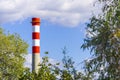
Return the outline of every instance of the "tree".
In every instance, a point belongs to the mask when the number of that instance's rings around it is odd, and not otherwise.
[[[68,54],[66,47],[64,47],[63,52],[62,52],[64,56],[63,57],[62,61],[64,69],[63,67],[63,69],[59,69],[59,73],[61,78],[60,80],[86,80],[87,78],[87,76],[83,74],[84,73],[77,71],[79,70],[76,70],[74,63],[75,65],[75,63],[70,56],[67,56],[67,52]],[[88,79],[91,80],[91,79],[92,78]]]
[[[40,65],[40,70],[39,68],[38,74],[35,75],[35,79],[38,80],[56,80],[56,77],[53,71],[52,70],[52,65],[53,64],[49,63],[49,58],[46,56],[41,59],[43,60],[42,63]]]
[[[0,79],[3,80],[18,80],[21,74],[23,73],[24,69],[24,65],[23,65],[25,61],[24,55],[27,54],[27,50],[28,46],[26,42],[21,39],[19,35],[15,34],[5,34],[1,28],[0,29]]]
[[[67,56],[68,52],[66,48],[65,46],[63,49],[63,53],[62,51],[63,55],[62,63],[61,63],[63,68],[58,67],[60,66],[52,65],[54,67],[52,69],[55,75],[56,74],[58,76],[59,76],[58,80],[90,80],[92,79],[92,77],[88,77],[90,78],[88,79],[87,75],[77,70],[75,66],[75,63],[70,56]],[[58,62],[57,64],[59,65]]]
[[[90,23],[87,24],[87,32],[92,36],[90,36],[85,39],[84,38],[84,43],[81,47],[84,49],[90,49],[93,54],[91,59],[85,63],[85,70],[91,74],[99,74],[97,79],[102,80],[119,80],[120,78],[120,25],[120,0],[98,0],[99,2],[103,4],[102,12],[104,12],[97,17],[95,15],[90,19]]]
[[[75,66],[74,65],[74,60],[73,62],[71,57],[70,59],[70,57],[65,54],[67,54],[66,49],[65,47],[63,50],[64,57],[63,55],[62,64],[63,68],[59,66],[61,64],[58,62],[54,64],[50,62],[49,61],[49,57],[46,56],[42,58],[42,61],[39,66],[40,66],[40,68],[37,74],[34,72],[30,72],[29,68],[28,70],[27,68],[24,73],[19,80],[90,80],[92,79],[88,79],[87,76],[80,72],[76,70]],[[48,54],[48,52],[44,53],[47,54]]]
[[[50,62],[49,63],[49,59],[46,55],[45,57],[43,57],[41,61],[42,61],[39,66],[41,67],[39,68],[38,73],[34,72],[35,71],[31,72],[29,68],[26,68],[24,72],[24,75],[23,73],[19,79],[20,80],[56,80],[56,76],[58,76],[54,73],[53,68],[54,68]],[[48,54],[48,52],[45,52],[45,54]]]

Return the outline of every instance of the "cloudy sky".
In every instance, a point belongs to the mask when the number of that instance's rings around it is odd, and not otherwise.
[[[79,23],[84,22],[89,18],[93,11],[96,12],[94,11],[98,8],[93,7],[93,2],[94,4],[95,0],[56,0],[58,1],[54,0],[0,0],[0,14],[1,16],[0,23],[12,22],[25,19],[27,18],[36,16],[48,21],[55,23],[67,25],[72,26],[77,26]]]
[[[88,51],[83,52],[83,50],[79,48],[82,45],[84,37],[85,37],[85,27],[86,27],[85,23],[89,22],[89,18],[93,15],[91,14],[97,14],[98,12],[98,7],[92,5],[95,3],[95,0],[0,0],[0,26],[6,30],[6,31],[10,31],[12,33],[18,33],[29,45],[30,46],[28,50],[29,54],[27,58],[28,59],[27,62],[31,62],[31,47],[32,43],[31,34],[32,30],[31,29],[31,18],[34,17],[40,17],[41,19],[41,43],[40,41],[41,49],[41,56],[44,56],[43,52],[44,53],[45,51],[49,51],[49,57],[50,57],[56,60],[60,60],[62,57],[62,53],[61,55],[62,49],[65,45],[68,48],[69,54],[76,62],[80,62],[89,57]]]

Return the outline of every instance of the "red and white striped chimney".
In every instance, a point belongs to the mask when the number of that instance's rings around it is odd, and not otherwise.
[[[32,34],[32,41],[33,39],[32,45],[33,43],[32,48],[32,71],[35,71],[37,73],[39,68],[40,60],[40,18],[35,18],[37,17],[33,18],[32,19],[32,31],[33,29]]]

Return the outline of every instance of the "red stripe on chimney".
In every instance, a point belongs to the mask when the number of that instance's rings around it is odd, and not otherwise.
[[[32,39],[40,39],[40,33],[38,32],[33,32],[32,35]]]
[[[32,53],[34,54],[38,53],[39,55],[40,51],[40,46],[33,46],[32,49]]]

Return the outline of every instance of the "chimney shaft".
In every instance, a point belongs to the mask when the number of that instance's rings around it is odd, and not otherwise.
[[[39,68],[40,60],[40,18],[35,18],[37,17],[33,18],[32,19],[32,23],[31,21],[32,25],[32,31],[33,29],[32,34],[32,41],[33,39],[32,46],[32,71],[35,71],[37,73]]]

